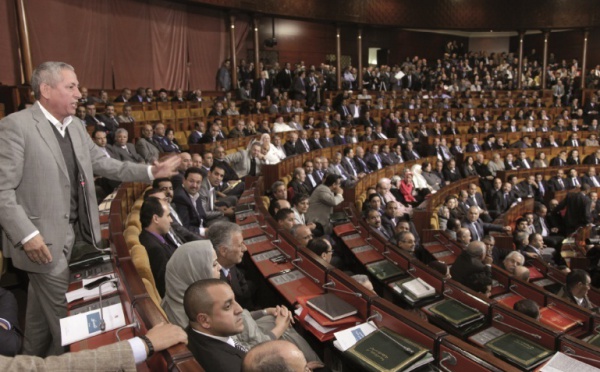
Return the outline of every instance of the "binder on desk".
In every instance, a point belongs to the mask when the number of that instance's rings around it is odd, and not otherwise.
[[[548,307],[540,308],[540,322],[541,322],[555,329],[565,332],[576,326],[580,324],[578,320],[568,317]]]
[[[588,343],[598,347],[600,347],[600,334],[596,334],[587,340]]]
[[[513,292],[510,292],[493,298],[495,300],[500,304],[508,308],[513,309],[514,305],[514,304],[523,299],[525,298]]]
[[[535,266],[531,266],[529,267],[528,267],[530,274],[530,281],[531,281],[544,278],[544,274],[542,274]]]
[[[434,287],[430,285],[423,280],[419,278],[415,278],[410,280],[405,281],[400,285],[404,293],[411,298],[419,300],[433,296],[436,294]]]
[[[356,232],[356,229],[352,223],[344,223],[338,225],[333,228],[334,233],[339,237],[341,237],[344,235]]]
[[[317,311],[328,318],[332,321],[336,321],[349,316],[356,314],[357,310],[356,308],[332,293],[327,293],[322,295],[312,298],[307,301],[308,306]]]
[[[360,340],[343,354],[347,356],[359,364],[368,371],[409,371],[417,368],[433,360],[433,358],[427,349],[392,331],[386,328],[380,328]]]
[[[499,357],[519,366],[527,370],[531,369],[550,357],[554,352],[538,345],[523,337],[514,333],[507,333],[487,343],[486,347],[493,351]]]
[[[447,298],[429,307],[429,312],[438,317],[441,318],[455,327],[460,328],[466,326],[484,318],[484,314],[477,310],[451,298]]]
[[[356,257],[362,264],[368,264],[373,262],[382,260],[384,257],[376,250],[372,246],[368,245],[364,245],[362,246],[358,246],[351,249],[352,252]]]
[[[372,263],[366,265],[367,270],[378,279],[383,281],[392,277],[398,276],[406,274],[404,270],[403,270],[393,263],[387,259],[383,259],[383,260]]]

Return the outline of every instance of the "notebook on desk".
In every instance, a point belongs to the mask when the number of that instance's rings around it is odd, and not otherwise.
[[[385,280],[389,278],[406,274],[405,271],[400,268],[392,262],[386,259],[372,263],[366,265],[367,270],[379,280]]]
[[[308,306],[317,311],[331,320],[334,321],[348,317],[357,313],[357,309],[356,308],[332,293],[328,293],[312,298],[307,301]]]
[[[434,315],[441,318],[455,327],[460,328],[473,323],[484,318],[484,315],[478,310],[453,299],[447,298],[429,307],[428,310]]]
[[[486,347],[494,352],[497,356],[526,370],[530,370],[550,357],[554,352],[539,345],[521,336],[514,333],[507,333],[487,343]]]
[[[411,371],[427,363],[431,362],[433,358],[427,349],[408,339],[386,328],[380,328],[361,339],[343,354],[346,355],[368,371]]]

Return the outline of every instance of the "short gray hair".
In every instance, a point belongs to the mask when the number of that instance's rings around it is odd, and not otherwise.
[[[366,276],[368,275],[361,274],[357,274],[352,276],[352,278],[360,284],[363,285],[371,280]]]
[[[523,265],[525,260],[524,255],[517,251],[511,251],[505,258],[505,260],[510,259],[514,259],[519,261],[519,265]]]
[[[486,253],[486,248],[484,243],[479,241],[473,241],[467,245],[466,250],[467,254],[472,257],[480,257]]]
[[[35,98],[38,99],[41,97],[41,89],[40,91],[41,84],[46,84],[52,87],[61,80],[60,73],[62,70],[66,69],[74,71],[74,68],[70,65],[66,63],[62,62],[57,62],[49,61],[43,63],[36,68],[33,72],[31,80],[31,86],[34,93]]]
[[[128,133],[127,129],[123,128],[118,128],[115,132],[115,137],[121,133],[125,132],[128,136]]]
[[[228,221],[220,221],[212,224],[208,230],[207,238],[209,239],[217,253],[219,252],[219,248],[222,246],[229,249],[231,245],[232,238],[234,234],[242,231],[239,225]]]

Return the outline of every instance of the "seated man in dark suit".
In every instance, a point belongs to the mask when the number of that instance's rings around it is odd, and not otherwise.
[[[493,261],[492,257],[487,255],[485,244],[479,241],[472,241],[458,257],[452,266],[450,272],[453,279],[464,285],[469,285],[468,281],[471,275],[479,273],[482,273],[486,276],[491,278],[491,265]]]
[[[206,128],[206,124],[202,121],[196,121],[194,124],[194,131],[192,131],[188,138],[188,144],[196,144],[204,142],[202,140],[205,134]]]
[[[288,183],[288,189],[292,188],[293,192],[291,196],[289,191],[288,196],[290,200],[294,195],[303,194],[310,195],[312,190],[306,183],[306,173],[305,168],[299,167],[294,170],[293,175],[293,179]]]
[[[208,231],[207,237],[211,242],[217,254],[217,260],[221,266],[221,273],[220,278],[228,283],[231,287],[235,295],[235,300],[245,309],[253,310],[254,294],[256,288],[251,281],[247,281],[242,271],[236,265],[240,264],[247,249],[243,243],[244,239],[240,226],[231,222],[216,222]]]
[[[191,325],[187,328],[189,350],[205,371],[240,371],[247,349],[235,341],[232,337],[244,331],[244,323],[242,319],[243,308],[236,301],[235,296],[230,286],[221,280],[217,279],[204,279],[193,283],[185,292],[183,304]]]
[[[569,190],[576,188],[581,187],[582,183],[581,179],[578,176],[577,170],[573,168],[569,170],[568,176],[565,180],[566,189]]]
[[[564,170],[562,169],[558,169],[556,175],[551,178],[548,182],[548,185],[551,190],[555,192],[557,191],[561,191],[566,189],[566,181],[564,178]]]
[[[590,167],[586,175],[583,176],[581,181],[584,183],[588,184],[592,187],[600,187],[600,177],[598,176],[597,176],[595,167]]]
[[[592,309],[596,306],[589,300],[588,295],[591,285],[591,280],[590,276],[586,271],[579,269],[575,269],[567,275],[565,285],[557,294],[557,296],[564,298],[571,302],[587,309]]]
[[[467,219],[463,221],[462,226],[470,230],[472,241],[481,241],[484,237],[487,234],[491,231],[504,232],[511,232],[511,226],[504,226],[489,223],[485,223],[479,220],[479,207],[475,206],[471,206],[468,210],[467,215]]]
[[[182,187],[174,190],[173,202],[175,205],[175,209],[181,220],[182,225],[194,233],[204,236],[205,234],[204,229],[207,218],[206,213],[202,205],[202,201],[200,197],[200,190],[202,183],[203,177],[200,169],[195,167],[191,167],[186,170]]]
[[[501,191],[495,193],[492,197],[492,203],[491,209],[495,211],[498,215],[503,213],[507,211],[512,205],[517,200],[511,192],[512,190],[512,185],[508,182],[503,184]]]
[[[448,163],[446,167],[444,168],[443,173],[443,177],[445,181],[449,181],[450,183],[455,182],[463,178],[460,174],[460,173],[456,167],[456,163],[454,159],[453,159],[448,162]]]
[[[0,356],[13,356],[19,354],[21,350],[21,345],[23,337],[22,332],[20,328],[18,315],[19,311],[15,296],[10,292],[1,287],[0,288]]]
[[[140,242],[146,249],[148,256],[151,268],[156,284],[157,290],[162,298],[165,293],[165,275],[167,262],[178,246],[166,237],[171,227],[171,221],[170,212],[168,206],[154,197],[149,197],[143,204],[140,211],[140,222],[143,229],[139,236]]]

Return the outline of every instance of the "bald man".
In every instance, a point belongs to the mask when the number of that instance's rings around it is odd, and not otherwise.
[[[474,274],[482,273],[491,278],[491,266],[493,259],[487,255],[486,247],[484,243],[479,241],[474,241],[469,243],[463,252],[457,258],[451,268],[450,272],[453,279],[464,285],[468,285],[469,278]]]
[[[307,362],[302,352],[293,344],[287,341],[281,340],[277,340],[263,343],[255,347],[248,353],[244,359],[242,367],[242,372],[267,372],[274,371],[301,372],[324,366],[317,362]]]

